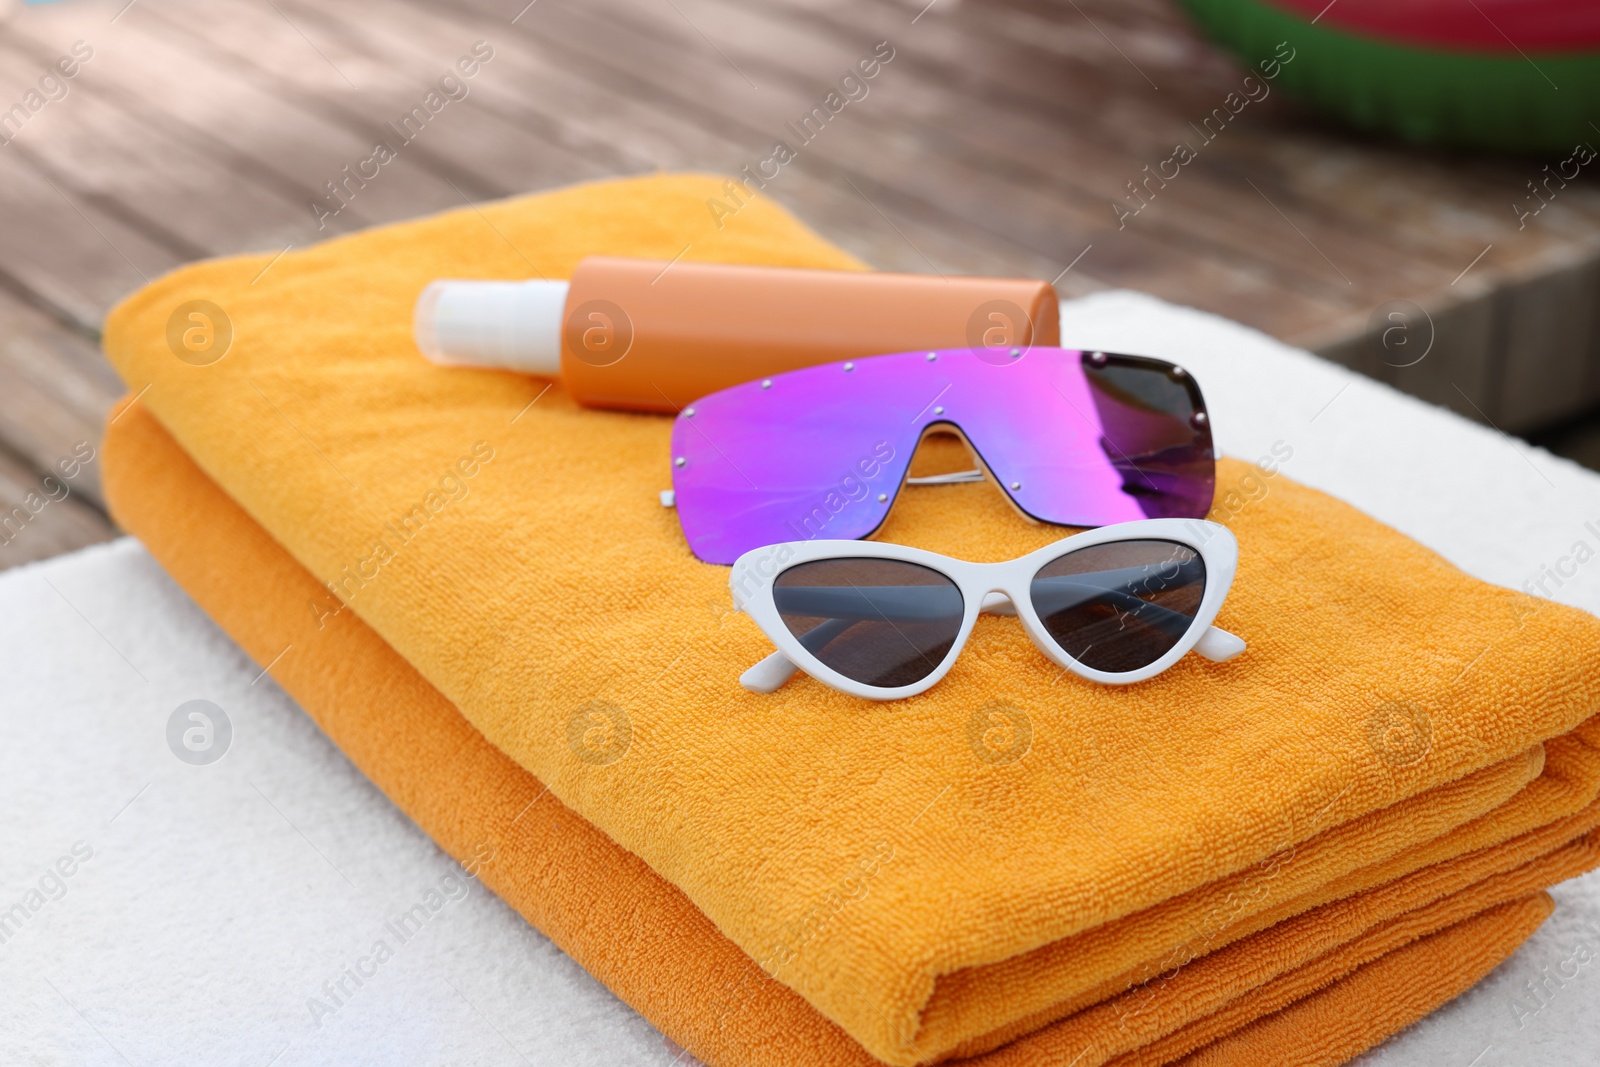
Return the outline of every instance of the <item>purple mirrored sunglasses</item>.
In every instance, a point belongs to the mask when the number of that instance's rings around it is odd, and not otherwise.
[[[1061,348],[959,349],[892,354],[806,368],[718,391],[682,409],[672,433],[674,501],[690,549],[705,563],[731,564],[748,549],[791,540],[865,538],[882,524],[903,484],[917,443],[928,432],[952,429],[963,436],[991,477],[1022,512],[1046,523],[1085,527],[1148,518],[1202,518],[1211,510],[1215,476],[1211,429],[1199,387],[1180,366],[1150,358]],[[910,481],[978,480],[981,472]]]

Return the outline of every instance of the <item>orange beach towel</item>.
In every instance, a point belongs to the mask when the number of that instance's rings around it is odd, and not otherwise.
[[[197,464],[328,589],[301,605],[307,617],[358,616],[501,750],[585,819],[679,888],[720,931],[878,1058],[900,1066],[984,1051],[1199,954],[1466,848],[1491,847],[1585,808],[1596,790],[1589,722],[1600,696],[1600,620],[1471,579],[1420,546],[1343,504],[1277,477],[1271,495],[1228,520],[1241,543],[1241,570],[1219,623],[1250,641],[1247,655],[1220,666],[1192,658],[1139,687],[1099,687],[1051,669],[1010,620],[984,618],[948,679],[922,696],[888,705],[867,704],[801,678],[770,697],[743,692],[735,678],[770,649],[748,619],[729,611],[726,570],[694,561],[657,494],[668,478],[667,418],[578,409],[562,391],[515,375],[429,366],[409,339],[412,302],[438,276],[565,276],[589,252],[851,268],[859,265],[761,198],[717,229],[706,221],[712,179],[660,175],[581,186],[356,234],[282,256],[225,259],[184,268],[131,296],[107,321],[105,348],[128,383]],[[987,486],[904,493],[882,536],[972,559],[1011,558],[1062,533],[1024,522]],[[230,323],[230,347],[214,363],[177,358],[168,326],[200,300]],[[975,743],[996,705],[1028,722],[1031,745],[1019,759],[989,760]],[[1416,751],[1388,745],[1394,725],[1411,729]]]
[[[104,449],[107,491],[119,523],[138,536],[184,588],[291,693],[356,764],[430,835],[574,958],[675,1040],[714,1067],[873,1067],[874,1058],[718,932],[684,895],[549,794],[542,784],[490,744],[380,638],[349,612],[319,624],[303,605],[317,583],[200,471],[141,405],[134,404],[113,418]],[[1566,820],[1304,914],[966,1063],[998,1067],[1058,1063],[1165,1064],[1224,1039],[1233,1064],[1332,1064],[1358,1053],[1459,993],[1515,948],[1549,912],[1539,889],[1600,863],[1600,808],[1592,805]]]

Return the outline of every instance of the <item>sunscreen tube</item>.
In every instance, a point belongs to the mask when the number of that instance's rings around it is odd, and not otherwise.
[[[674,262],[594,256],[581,260],[570,281],[435,281],[424,290],[416,305],[414,327],[418,347],[427,358],[440,364],[501,368],[559,380],[578,402],[594,407],[673,412],[699,397],[739,383],[811,365],[923,348],[1052,346],[1059,343],[1058,305],[1054,287],[1041,281]]]

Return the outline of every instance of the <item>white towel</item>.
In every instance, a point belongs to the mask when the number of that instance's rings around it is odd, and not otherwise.
[[[0,574],[0,1004],[0,1064],[236,1064],[246,1067],[380,1063],[621,1065],[693,1062],[457,867],[383,797],[130,540]],[[1441,552],[1478,577],[1518,587],[1540,579],[1555,598],[1600,612],[1600,562],[1574,563],[1577,541],[1600,551],[1600,477],[1224,320],[1124,292],[1062,305],[1066,344],[1175,358],[1202,382],[1222,450],[1247,460],[1289,447],[1288,475],[1341,496]],[[1559,886],[1557,915],[1480,987],[1368,1056],[1368,1065],[1593,1064],[1600,1042],[1600,876]],[[223,758],[200,766],[179,759],[168,740],[169,719],[193,699],[224,709],[232,734]],[[205,723],[182,714],[176,749],[186,728],[203,748]],[[211,713],[211,750],[220,747],[223,724]]]

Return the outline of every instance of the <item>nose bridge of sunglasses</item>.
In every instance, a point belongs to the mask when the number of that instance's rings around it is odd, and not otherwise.
[[[903,485],[921,487],[971,483],[987,481],[1001,490],[1001,495],[1015,513],[1030,524],[1038,524],[1039,520],[1025,512],[1013,499],[1012,492],[1021,486],[1004,486],[961,426],[952,421],[936,418],[922,428]]]
[[[1013,616],[1018,615],[1016,605],[1006,593],[997,590],[986,593],[979,608],[982,613],[1000,616]]]
[[[983,480],[983,471],[978,468],[981,462],[974,448],[962,429],[951,421],[934,416],[920,430],[908,467],[907,485],[935,485]]]

